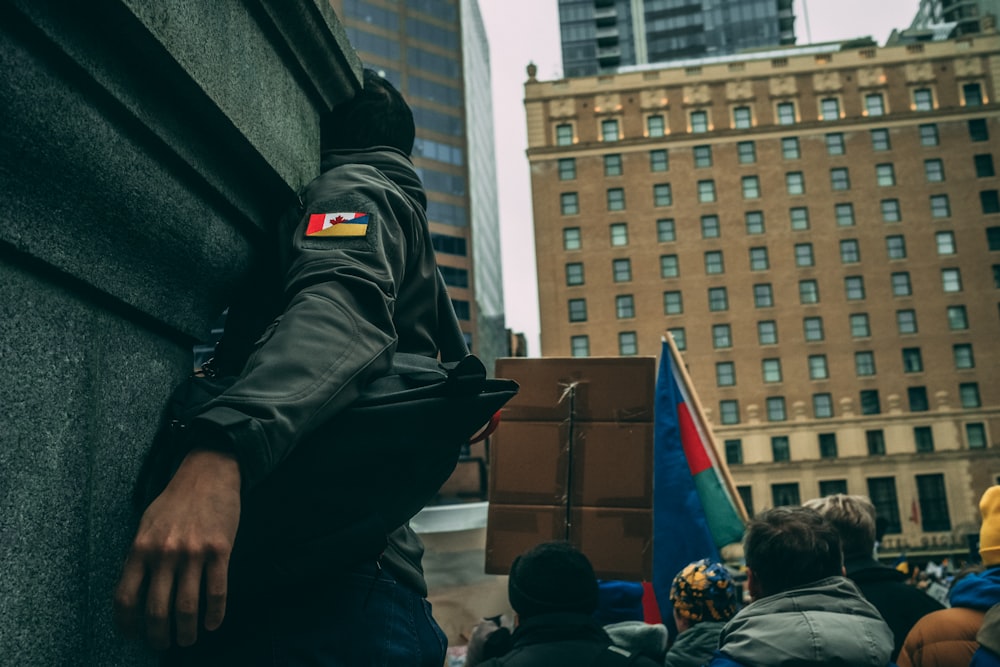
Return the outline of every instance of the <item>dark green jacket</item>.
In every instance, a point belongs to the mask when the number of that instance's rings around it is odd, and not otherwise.
[[[667,653],[664,662],[665,667],[702,667],[710,662],[718,646],[720,634],[726,623],[722,621],[704,621],[694,625],[687,630],[679,634]]]

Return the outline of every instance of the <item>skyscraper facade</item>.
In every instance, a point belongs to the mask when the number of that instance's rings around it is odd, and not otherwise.
[[[792,0],[559,0],[559,11],[564,75],[568,77],[583,76],[616,71],[619,67],[732,54],[745,49],[795,43]]]
[[[995,166],[1000,145],[1000,114],[995,87],[1000,40],[996,34],[887,48],[816,45],[610,75],[525,84],[543,356],[656,355],[666,332],[677,342],[746,506],[759,509],[837,492],[870,495],[888,528],[884,549],[965,552],[965,535],[976,532],[976,500],[988,485],[1000,482],[1000,347],[1000,183]]]
[[[986,27],[983,23],[987,16],[991,14],[993,25],[1000,14],[1000,0],[921,0],[917,13],[910,27],[920,29],[943,23],[956,23],[954,34],[961,35],[977,33],[983,31]]]

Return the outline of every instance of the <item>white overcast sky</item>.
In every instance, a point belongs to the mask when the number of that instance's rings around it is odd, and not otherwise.
[[[529,61],[538,65],[538,79],[550,80],[562,77],[557,0],[479,0],[490,44],[500,212],[502,258],[507,326],[516,332],[523,332],[527,337],[530,356],[540,356],[539,324],[529,171],[527,157],[526,124],[523,103],[523,85],[527,77],[525,69]],[[920,0],[795,0],[797,44],[803,44],[871,36],[882,46],[893,28],[906,28],[915,15]]]

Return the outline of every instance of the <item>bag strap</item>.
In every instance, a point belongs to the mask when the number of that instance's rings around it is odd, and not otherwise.
[[[436,268],[438,327],[438,346],[443,362],[460,361],[470,354],[450,297],[448,293],[440,270]]]

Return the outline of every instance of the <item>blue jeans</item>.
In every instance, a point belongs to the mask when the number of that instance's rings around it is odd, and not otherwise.
[[[234,665],[258,667],[442,667],[447,645],[446,637],[431,615],[431,605],[413,590],[396,582],[386,569],[377,574],[373,566],[367,566],[319,586],[324,592],[296,602],[278,602],[228,619],[220,631],[212,633],[192,649],[174,651],[165,660],[166,665]]]

